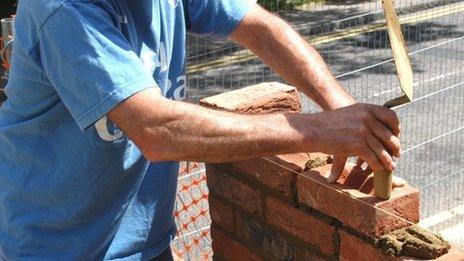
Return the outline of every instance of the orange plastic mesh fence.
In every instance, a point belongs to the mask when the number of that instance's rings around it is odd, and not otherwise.
[[[8,70],[10,68],[10,64],[9,64],[5,61],[2,60],[4,59],[0,59],[1,66],[5,69]],[[3,50],[3,39],[0,35],[0,51]]]
[[[208,195],[208,190],[206,180],[205,164],[182,162],[180,170],[176,205],[174,213],[178,232],[175,239],[172,244],[172,251],[176,260],[212,260],[213,251],[211,245],[210,227],[211,219],[209,214]]]

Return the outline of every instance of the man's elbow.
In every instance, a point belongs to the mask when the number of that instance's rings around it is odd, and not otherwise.
[[[175,152],[171,151],[176,148],[175,133],[170,125],[178,119],[175,108],[174,102],[161,96],[157,88],[150,88],[133,95],[119,104],[108,113],[109,119],[113,122],[134,142],[145,158],[151,161],[163,161],[174,160]]]
[[[160,148],[156,146],[149,148],[139,148],[145,158],[146,159],[151,162],[163,162],[168,161],[179,160],[173,154],[165,149]]]
[[[139,149],[143,155],[146,159],[152,162],[162,162],[167,161],[178,160],[178,154],[173,150],[174,146],[169,141],[170,139],[161,135],[142,135],[146,137],[140,140],[140,142],[136,142]]]
[[[148,161],[153,162],[161,162],[173,160],[168,154],[162,151],[154,149],[146,149],[141,151],[143,155]]]

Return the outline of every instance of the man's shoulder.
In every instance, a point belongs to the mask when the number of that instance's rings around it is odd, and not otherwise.
[[[20,45],[22,45],[26,52],[29,52],[37,46],[40,32],[44,28],[46,24],[53,24],[53,27],[68,27],[61,20],[51,19],[54,15],[55,16],[61,12],[64,17],[75,12],[72,10],[84,9],[88,12],[94,12],[93,8],[101,8],[109,12],[114,10],[114,6],[115,0],[21,0],[18,3],[15,25],[17,29],[17,40]]]
[[[100,4],[105,3],[110,4],[114,3],[114,0],[21,0],[20,4],[25,5],[38,10],[43,11],[47,11],[45,10],[51,11],[55,10],[64,4],[83,3],[96,4]]]
[[[114,1],[115,0],[21,0],[18,9],[18,13],[25,13],[34,18],[35,22],[39,27],[45,23],[51,16],[61,8],[66,5],[81,4],[91,4],[103,6],[112,6]]]
[[[39,14],[46,16],[54,12],[62,6],[65,2],[70,2],[67,0],[21,0],[19,3],[19,12],[24,11],[28,11],[30,15],[39,16]]]
[[[34,26],[38,30],[65,2],[69,2],[66,0],[20,0],[19,3],[17,13],[17,24],[28,26]]]

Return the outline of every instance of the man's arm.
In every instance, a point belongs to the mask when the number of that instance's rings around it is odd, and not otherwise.
[[[396,151],[400,150],[396,139],[385,135],[386,126],[398,132],[398,119],[393,111],[377,106],[359,104],[337,110],[315,114],[242,115],[214,110],[183,102],[172,101],[161,96],[155,89],[151,88],[134,95],[118,105],[108,115],[109,119],[115,123],[135,142],[146,158],[152,161],[187,160],[210,162],[224,162],[285,153],[306,152],[324,152],[330,154],[341,152],[347,155],[360,155],[374,169],[392,168],[392,159],[384,150],[382,144],[386,144]]]
[[[348,156],[361,156],[374,170],[391,169],[395,166],[393,160],[386,148],[395,155],[399,154],[399,122],[393,111],[377,106],[359,104],[344,108],[312,115],[304,114],[242,115],[216,111],[187,103],[168,100],[152,89],[135,94],[114,108],[108,115],[137,145],[150,161],[191,160],[209,162],[229,161],[284,153],[305,152],[323,152],[329,154],[342,154]],[[288,81],[313,98],[325,109],[332,109],[349,105],[354,102],[348,94],[338,84],[319,55],[286,23],[255,6],[233,33],[231,38],[254,51]],[[272,35],[269,43],[259,37],[265,34]],[[281,52],[275,51],[283,46],[288,46]],[[270,29],[271,27],[281,27],[282,31]],[[262,19],[274,22],[270,24],[263,23]],[[261,29],[264,34],[258,33]]]
[[[322,58],[316,50],[307,43],[287,22],[265,10],[256,4],[253,9],[245,18],[231,35],[230,38],[236,42],[251,50],[288,82],[304,93],[317,103],[325,110],[332,110],[351,105],[356,103],[354,99],[346,92],[335,78]],[[332,183],[337,181],[339,177],[342,173],[348,156],[341,153],[335,153],[331,176],[327,180]],[[381,154],[389,154],[399,157],[399,152],[390,149],[388,144],[381,144],[388,149],[384,150]],[[387,129],[385,134],[394,137],[393,133]]]
[[[331,110],[355,104],[355,100],[345,91],[334,77],[318,52],[312,47],[286,22],[280,18],[270,13],[257,5],[255,5],[249,13],[230,36],[230,39],[237,43],[242,45],[253,52],[289,83],[297,88],[315,101],[325,110]]]

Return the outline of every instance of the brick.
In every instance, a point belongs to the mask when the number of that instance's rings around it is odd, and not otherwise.
[[[372,195],[363,193],[358,190],[339,184],[327,184],[325,178],[330,172],[331,165],[327,165],[304,173],[304,176],[298,176],[296,185],[298,194],[298,202],[318,210],[329,216],[333,217],[341,221],[345,225],[354,229],[361,233],[370,236],[378,236],[408,225],[408,221],[410,222],[417,223],[419,219],[419,194],[418,190],[408,185],[393,190],[391,199],[387,201],[381,200]]]
[[[316,252],[311,249],[302,247],[297,245],[288,238],[264,225],[255,220],[250,219],[236,212],[237,232],[238,237],[243,240],[248,244],[252,245],[256,248],[261,250],[274,259],[281,260],[311,260],[322,259],[321,253]],[[307,258],[312,257],[308,259],[300,259],[303,258]]]
[[[222,110],[245,114],[283,113],[284,112],[297,112],[301,111],[300,99],[298,91],[294,87],[276,82],[267,82],[220,94],[200,100],[200,104],[206,107]]]
[[[323,257],[314,253],[314,252],[308,249],[297,247],[294,252],[294,260],[298,261],[302,260],[303,261],[323,261],[330,260],[329,258],[325,257]]]
[[[272,256],[281,260],[287,259],[291,259],[293,256],[293,252],[286,238],[280,235],[265,227],[261,224],[254,220],[244,217],[237,213],[236,215],[237,227],[237,234],[239,238],[244,239],[247,243],[251,244],[269,254]]]
[[[344,185],[347,187],[357,189],[364,193],[370,194],[372,191],[373,187],[373,183],[369,184],[365,184],[366,181],[368,177],[372,172],[370,171],[363,171],[361,167],[356,166],[348,164],[347,165],[346,167],[348,171],[344,171],[343,173],[337,182],[340,184]]]
[[[292,184],[296,176],[296,174],[288,170],[289,169],[300,173],[304,168],[306,162],[309,158],[309,155],[305,153],[299,153],[297,154],[289,154],[270,157],[269,160],[277,163],[285,167],[285,168],[272,163],[265,159],[261,158],[247,160],[230,163],[233,172],[239,175],[244,175],[256,180],[269,188],[286,197],[292,197],[292,193],[293,189]]]
[[[217,229],[212,227],[211,231],[213,252],[214,252],[214,260],[228,260],[232,261],[241,260],[262,260],[260,257],[249,249],[242,245],[238,242],[231,238],[227,236]]]
[[[364,242],[359,238],[348,233],[344,231],[340,230],[339,232],[340,240],[340,255],[339,259],[342,261],[350,261],[354,260],[361,261],[375,261],[392,260],[396,259],[382,254],[379,250],[372,245],[368,243]]]
[[[316,247],[329,256],[334,254],[334,242],[335,228],[326,223],[295,208],[274,198],[268,197],[266,203],[267,208],[266,215],[267,221],[272,224]]]
[[[241,207],[243,209],[251,213],[256,214],[261,214],[261,205],[262,203],[259,190],[251,188],[250,186],[239,180],[222,173],[218,172],[211,164],[207,169],[207,181],[210,194],[218,195]]]
[[[234,219],[234,213],[232,207],[228,206],[224,204],[218,199],[216,199],[212,194],[209,198],[210,213],[212,221],[215,225],[219,225],[225,230],[229,232],[234,233],[235,232]]]

